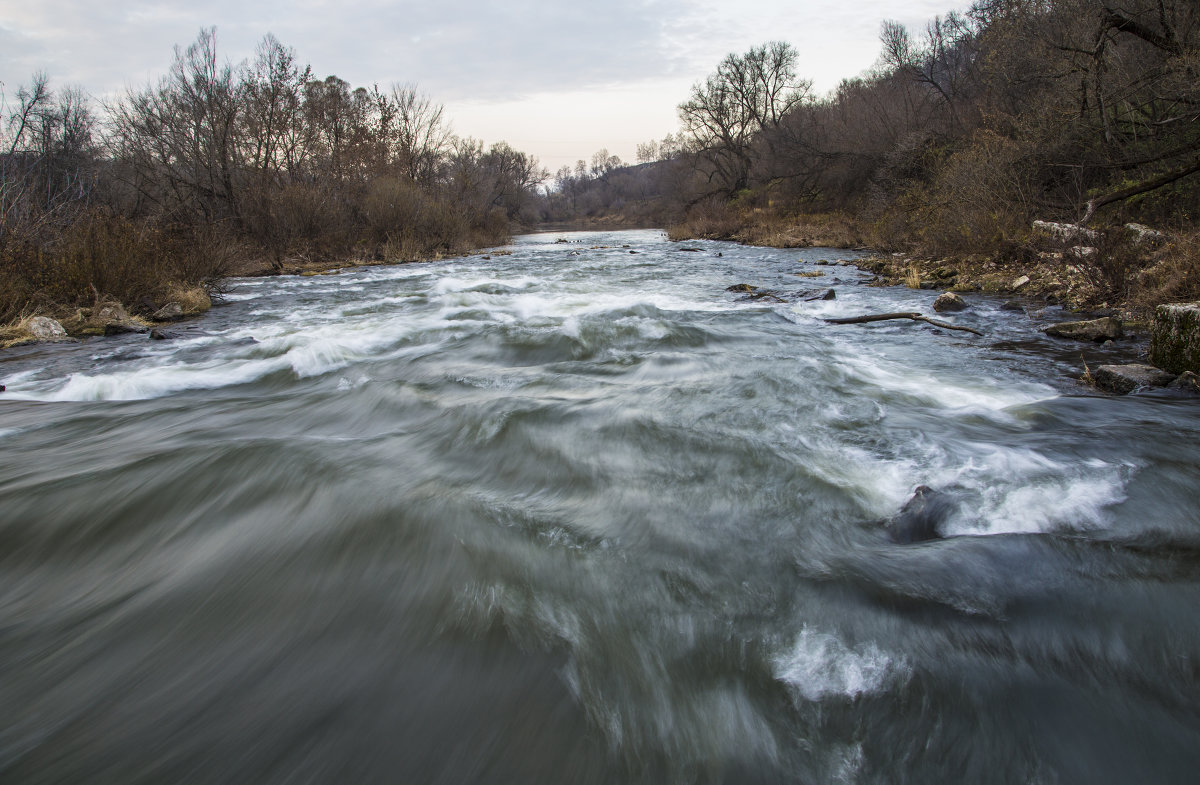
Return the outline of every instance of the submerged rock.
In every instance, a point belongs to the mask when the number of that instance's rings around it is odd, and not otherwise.
[[[1053,337],[1095,342],[1099,342],[1121,338],[1123,334],[1122,322],[1113,316],[1105,318],[1057,323],[1043,328],[1043,332]]]
[[[1150,362],[1154,365],[1177,374],[1187,371],[1200,372],[1200,303],[1159,305],[1155,311],[1150,347]]]
[[[937,297],[933,304],[933,309],[937,312],[942,313],[963,311],[968,307],[966,302],[962,297],[955,293],[951,292],[945,292]]]
[[[149,333],[149,338],[152,340],[175,340],[181,337],[180,334],[172,331],[164,330],[157,328],[152,328]]]
[[[939,528],[943,521],[955,511],[956,505],[948,495],[923,485],[916,488],[914,494],[897,515],[886,523],[885,527],[893,543],[906,544],[942,538]]]
[[[1139,388],[1150,387],[1165,387],[1175,379],[1175,374],[1144,364],[1127,364],[1125,365],[1104,365],[1098,367],[1093,375],[1096,386],[1101,389],[1121,395],[1128,394]]]

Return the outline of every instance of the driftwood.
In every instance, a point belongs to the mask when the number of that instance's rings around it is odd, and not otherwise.
[[[893,313],[875,314],[845,318],[826,318],[825,322],[833,324],[856,324],[897,319],[906,319],[925,322],[940,328],[969,332],[976,335],[983,336],[982,332],[969,327],[953,325],[942,321],[930,318],[916,312],[897,312]]]

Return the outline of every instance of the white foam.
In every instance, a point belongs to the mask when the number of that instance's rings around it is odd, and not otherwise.
[[[72,374],[61,388],[44,396],[43,400],[60,401],[131,400],[151,398],[188,389],[214,388],[250,382],[287,365],[284,357],[249,361],[212,363],[203,365],[176,365],[96,375]]]
[[[831,634],[818,632],[804,626],[791,649],[775,658],[775,677],[786,684],[799,696],[809,701],[818,701],[829,696],[855,697],[881,691],[888,683],[905,678],[910,670],[903,658],[890,655],[871,642],[851,649]]]

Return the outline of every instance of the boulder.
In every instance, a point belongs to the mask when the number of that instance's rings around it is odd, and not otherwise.
[[[1010,285],[1011,291],[1016,291],[1030,283],[1030,278],[1026,275],[1022,275],[1013,281]]]
[[[757,291],[757,287],[744,283],[740,283],[727,287],[726,291],[730,292],[751,293]]]
[[[164,330],[157,328],[152,328],[149,333],[149,338],[152,340],[175,340],[181,337],[180,334],[172,331]]]
[[[1174,390],[1179,390],[1192,395],[1200,395],[1200,376],[1191,371],[1186,371],[1173,380],[1167,387]]]
[[[1014,300],[1004,302],[1000,307],[1000,310],[1007,311],[1025,312],[1025,307],[1022,302]]]
[[[1161,305],[1156,308],[1151,336],[1149,361],[1154,365],[1177,374],[1187,371],[1200,372],[1200,303],[1185,303],[1183,304]]]
[[[104,325],[104,335],[109,336],[131,333],[148,333],[150,328],[144,325],[131,321],[115,322],[109,322]]]
[[[1151,387],[1165,387],[1177,377],[1173,374],[1146,364],[1128,364],[1126,365],[1105,365],[1097,367],[1093,375],[1097,388],[1121,395],[1130,393],[1140,388]]]
[[[1032,224],[1033,229],[1057,239],[1067,241],[1081,238],[1091,241],[1099,240],[1099,233],[1073,224],[1035,220]]]
[[[162,322],[176,321],[184,318],[184,312],[182,306],[177,302],[170,302],[165,305],[153,313],[151,319],[155,321]]]
[[[91,321],[97,324],[104,325],[110,323],[127,323],[133,321],[130,315],[120,303],[112,302],[97,304],[93,311]]]
[[[1124,227],[1130,234],[1134,242],[1139,245],[1148,245],[1152,247],[1156,247],[1163,244],[1168,240],[1167,236],[1163,233],[1141,224],[1135,223],[1127,223]]]
[[[968,306],[964,299],[956,293],[950,292],[945,292],[937,297],[933,304],[933,309],[940,313],[957,312],[965,310]]]
[[[68,334],[59,322],[49,317],[38,316],[29,319],[26,326],[33,339],[39,342],[56,342],[68,340]]]
[[[1095,342],[1099,342],[1121,338],[1123,334],[1122,322],[1114,316],[1098,319],[1056,323],[1043,328],[1043,332],[1053,337]]]
[[[886,522],[885,527],[892,541],[902,545],[937,539],[942,536],[940,529],[942,523],[956,511],[957,505],[950,497],[927,486],[922,485],[916,488],[913,496],[904,506],[898,515]]]

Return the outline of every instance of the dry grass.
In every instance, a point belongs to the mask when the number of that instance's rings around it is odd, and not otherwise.
[[[1143,313],[1151,313],[1156,305],[1165,303],[1199,301],[1200,297],[1200,231],[1192,231],[1178,236],[1153,255],[1148,266],[1136,274],[1130,284],[1129,303],[1133,310]]]
[[[668,237],[676,241],[695,238],[732,240],[746,244],[782,248],[823,247],[852,248],[863,245],[862,237],[853,219],[845,213],[815,213],[811,214],[784,212],[771,208],[745,208],[734,205],[706,202],[693,208],[684,221],[668,228]]]
[[[185,315],[192,315],[206,311],[212,307],[212,298],[207,287],[200,285],[189,285],[177,283],[168,287],[163,296],[167,303],[174,302],[180,305]]]

